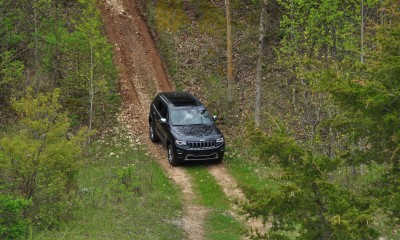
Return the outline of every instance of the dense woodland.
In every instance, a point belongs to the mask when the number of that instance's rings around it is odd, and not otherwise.
[[[396,1],[344,1],[262,0],[255,1],[159,1],[155,4],[142,4],[152,26],[171,75],[179,88],[193,92],[200,96],[224,118],[224,125],[232,142],[233,157],[228,158],[228,163],[236,158],[245,158],[247,162],[254,162],[261,179],[268,183],[266,187],[244,186],[251,201],[244,206],[249,215],[261,217],[273,227],[262,239],[357,239],[398,238],[400,200],[399,189],[399,128],[400,31],[399,18],[400,3]],[[233,91],[222,93],[229,88],[229,28],[232,28],[233,52]],[[231,14],[232,26],[227,26],[227,14]],[[172,42],[176,44],[175,50],[167,46]],[[231,12],[226,10],[230,4]]]
[[[260,182],[257,186],[241,185],[250,201],[242,206],[245,214],[262,218],[271,227],[265,235],[254,232],[252,237],[265,239],[400,239],[400,2],[396,0],[364,0],[354,1],[332,0],[307,1],[303,0],[229,0],[207,1],[160,0],[156,1],[138,1],[177,89],[191,92],[202,99],[211,110],[222,117],[221,124],[228,139],[227,166],[241,160],[256,167]],[[107,128],[113,124],[112,120],[119,107],[117,76],[112,57],[112,49],[104,34],[96,0],[0,0],[0,238],[13,239],[32,237],[32,232],[58,227],[74,218],[71,214],[76,202],[76,179],[86,148]],[[232,55],[226,53],[232,46]]]
[[[114,115],[118,108],[119,103],[116,84],[116,72],[112,59],[112,50],[103,33],[102,25],[95,1],[90,0],[74,1],[43,0],[33,1],[20,1],[0,0],[0,7],[0,144],[0,238],[11,239],[23,236],[29,237],[34,229],[43,229],[59,225],[63,221],[70,219],[71,209],[74,205],[76,188],[76,176],[81,166],[79,160],[86,145],[89,144],[96,129],[101,129],[109,123],[110,116]]]

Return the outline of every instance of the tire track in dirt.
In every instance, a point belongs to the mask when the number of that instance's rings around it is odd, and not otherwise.
[[[183,218],[180,225],[187,234],[188,239],[200,240],[204,238],[204,229],[203,224],[208,211],[205,207],[194,204],[196,197],[193,190],[191,177],[187,174],[183,168],[171,168],[166,160],[166,151],[159,145],[152,144],[148,138],[147,134],[148,122],[147,124],[148,111],[148,107],[153,96],[159,91],[171,91],[173,87],[167,76],[162,63],[150,34],[144,21],[133,1],[125,0],[107,0],[102,2],[100,7],[103,20],[105,24],[106,33],[110,41],[114,46],[114,60],[117,66],[119,74],[120,91],[123,98],[123,103],[122,112],[120,118],[129,130],[130,134],[139,142],[143,143],[147,146],[148,152],[154,156],[167,173],[170,179],[174,181],[181,189],[183,194]]]
[[[157,92],[174,90],[173,85],[169,79],[150,33],[144,20],[133,0],[104,0],[100,5],[101,15],[105,24],[105,30],[110,42],[114,45],[114,61],[117,65],[121,93],[123,100],[122,112],[120,118],[124,123],[133,137],[137,142],[144,143],[149,153],[154,156],[170,178],[183,192],[183,217],[181,226],[187,234],[187,239],[199,240],[204,239],[204,221],[209,209],[195,204],[197,198],[193,189],[193,182],[190,175],[182,167],[171,167],[168,163],[165,149],[158,145],[151,143],[147,135],[148,124],[147,120],[150,101]],[[224,165],[209,165],[208,170],[215,178],[230,200],[247,201],[245,196]],[[244,222],[249,229],[256,229],[260,232],[265,232],[261,221],[256,219],[246,220],[244,216],[234,213],[236,217]],[[232,208],[237,212],[238,207],[233,204]]]
[[[247,219],[245,215],[240,215],[239,213],[241,209],[238,205],[234,204],[236,202],[249,202],[242,190],[238,186],[236,179],[231,175],[226,167],[222,164],[218,165],[211,165],[207,168],[210,174],[215,178],[218,183],[222,188],[225,194],[230,200],[232,204],[232,208],[234,211],[234,216],[244,222],[248,229],[247,228],[248,233],[255,232],[262,234],[266,233],[268,227],[264,224],[262,219],[256,218],[249,218]]]

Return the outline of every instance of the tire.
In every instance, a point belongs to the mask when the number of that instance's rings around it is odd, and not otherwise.
[[[214,163],[218,164],[222,163],[224,155],[223,151],[222,153],[218,154],[218,157],[215,161],[214,159]]]
[[[150,122],[149,125],[149,137],[151,141],[155,143],[160,141],[160,140],[157,134],[154,129],[154,125],[153,122]]]
[[[220,157],[216,159],[215,162],[217,164],[218,164],[222,163],[223,159],[223,157]]]
[[[175,152],[174,154],[175,150],[173,144],[169,144],[167,148],[168,156],[168,160],[170,165],[173,166],[178,166],[180,163],[178,159],[176,157]]]

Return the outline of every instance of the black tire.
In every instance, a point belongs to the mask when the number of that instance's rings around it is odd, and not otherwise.
[[[151,141],[155,143],[160,141],[160,140],[156,132],[155,131],[153,122],[150,122],[149,125],[149,136]]]
[[[218,157],[215,161],[214,159],[214,163],[218,164],[222,163],[224,156],[224,152],[220,152],[218,155]]]
[[[218,164],[222,163],[223,159],[223,156],[220,157],[215,160],[215,163]]]
[[[168,158],[169,164],[172,166],[178,166],[180,163],[178,159],[176,158],[175,151],[173,144],[169,144],[167,148]]]

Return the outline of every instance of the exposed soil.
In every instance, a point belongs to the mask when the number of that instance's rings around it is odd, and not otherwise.
[[[196,196],[193,190],[191,177],[180,167],[171,167],[168,163],[165,149],[159,145],[151,143],[148,137],[148,110],[151,100],[157,92],[174,90],[174,86],[169,79],[146,24],[133,0],[103,0],[100,9],[109,41],[114,45],[114,60],[117,66],[119,74],[120,91],[123,99],[122,113],[120,117],[136,142],[144,143],[149,153],[156,158],[171,179],[182,190],[184,199],[183,208],[183,218],[180,224],[187,234],[187,239],[204,239],[204,222],[208,209],[196,204]],[[209,171],[217,180],[228,197],[246,201],[244,194],[237,186],[235,179],[230,175],[222,163],[221,165],[208,166]],[[248,227],[260,229],[261,221],[246,221]]]
[[[233,213],[235,217],[241,220],[245,223],[248,228],[249,233],[252,231],[257,232],[261,234],[265,234],[269,226],[264,226],[262,219],[256,218],[246,218],[246,216],[239,214],[240,210],[239,206],[235,204],[237,202],[242,203],[248,201],[243,191],[239,188],[235,178],[231,175],[225,167],[221,164],[222,165],[209,165],[208,170],[222,188],[224,192],[231,201],[232,203],[232,208],[234,211]]]
[[[147,133],[148,123],[147,124],[148,109],[151,99],[158,91],[169,91],[173,90],[173,86],[166,73],[153,41],[146,25],[142,17],[133,1],[125,0],[105,0],[101,6],[101,13],[109,40],[114,46],[114,61],[116,62],[119,73],[120,92],[123,98],[122,112],[120,118],[125,124],[133,138],[138,142],[143,143],[147,146],[148,150],[158,161],[165,170],[170,178],[180,187],[183,193],[184,202],[183,211],[183,218],[180,225],[186,231],[188,239],[203,239],[204,233],[203,223],[207,212],[206,208],[194,204],[195,198],[190,177],[182,168],[171,168],[166,160],[166,151],[159,145],[150,143]]]

